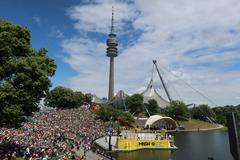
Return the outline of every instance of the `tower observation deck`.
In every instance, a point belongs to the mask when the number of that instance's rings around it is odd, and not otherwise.
[[[118,50],[117,48],[118,44],[117,40],[117,36],[114,32],[114,11],[112,7],[112,14],[111,27],[111,31],[109,35],[108,36],[107,43],[106,41],[107,46],[106,57],[107,55],[110,59],[110,63],[109,78],[109,84],[108,101],[110,101],[114,96],[114,58],[117,57]]]

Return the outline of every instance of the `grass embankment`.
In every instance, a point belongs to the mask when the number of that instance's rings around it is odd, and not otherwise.
[[[178,121],[178,123],[182,126],[184,126],[186,130],[199,130],[197,129],[204,130],[217,128],[220,126],[216,124],[212,124],[208,122],[198,120],[194,119],[191,119],[187,121]]]

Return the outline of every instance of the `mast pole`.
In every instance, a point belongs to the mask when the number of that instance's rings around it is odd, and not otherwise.
[[[159,77],[162,83],[164,89],[168,98],[170,103],[172,102],[172,100],[168,91],[166,87],[163,79],[157,66],[157,61],[155,60],[153,60],[153,64],[154,64],[157,71]]]

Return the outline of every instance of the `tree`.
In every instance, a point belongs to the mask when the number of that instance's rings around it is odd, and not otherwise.
[[[135,121],[132,115],[128,112],[121,112],[121,114],[117,117],[119,118],[117,118],[120,124],[124,125],[131,126]]]
[[[148,102],[147,108],[150,114],[156,114],[158,111],[159,106],[158,105],[156,100],[152,99],[151,98]]]
[[[18,97],[17,97],[18,95],[17,90],[11,84],[7,83],[0,85],[0,106],[2,110],[0,112],[0,124],[4,124],[9,126],[13,126],[17,125],[20,120],[20,115],[21,117],[22,113],[21,105],[18,105],[17,101]]]
[[[100,107],[101,108],[95,111],[95,112],[98,118],[104,121],[118,121],[120,124],[125,125],[130,125],[134,122],[134,118],[133,117],[130,113],[126,112],[123,112],[118,109],[111,106],[105,105],[104,105]]]
[[[204,121],[208,119],[206,118],[209,117],[211,119],[215,119],[215,114],[208,105],[204,104],[200,105],[196,107],[193,107],[191,110],[192,114],[191,112],[193,118],[195,119],[204,120]]]
[[[143,107],[143,96],[140,94],[135,94],[126,98],[126,103],[128,110],[129,108],[130,113],[138,112],[142,111]]]
[[[56,87],[48,93],[46,98],[45,100],[45,104],[51,107],[58,108],[69,108],[80,107],[83,103],[83,99],[86,97],[80,92],[74,92],[72,89],[61,86],[57,86],[59,87]]]
[[[88,93],[87,92],[84,96],[84,100],[83,101],[88,104],[91,105],[92,105],[92,94]]]
[[[238,104],[238,106],[226,105],[227,106],[219,107],[212,108],[212,111],[215,113],[216,117],[216,121],[217,123],[226,125],[227,124],[226,117],[226,116],[232,112],[235,113],[237,119],[240,119],[240,109]]]
[[[49,77],[53,76],[55,72],[56,66],[53,59],[49,58],[46,54],[47,50],[43,48],[38,50],[33,49],[31,46],[31,37],[29,29],[14,25],[10,23],[0,19],[0,84],[0,102],[1,106],[0,112],[1,118],[0,125],[9,125],[14,119],[18,119],[22,115],[31,115],[33,112],[38,110],[38,104],[48,91],[51,84]],[[8,92],[13,93],[10,96]],[[17,123],[19,121],[13,121]]]
[[[77,102],[77,106],[82,106],[84,104],[84,100],[85,96],[82,92],[78,91],[76,91],[75,93],[74,91],[75,98]]]
[[[116,120],[117,120],[117,118],[120,114],[121,113],[120,110],[117,109],[111,106],[107,105],[104,105],[99,108],[101,109],[96,110],[97,117],[105,121]]]
[[[216,108],[212,108],[212,110],[215,114],[216,115],[216,119],[215,119],[217,123],[226,125],[227,121],[226,123],[226,115],[227,113],[223,110],[225,110],[224,107],[214,107]]]
[[[174,119],[180,119],[187,120],[190,116],[190,112],[186,105],[183,102],[179,101],[172,101],[170,105],[171,106],[166,107],[165,111],[164,111],[166,115],[173,118]]]

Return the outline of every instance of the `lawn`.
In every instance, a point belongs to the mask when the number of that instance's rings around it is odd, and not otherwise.
[[[191,119],[187,121],[178,121],[179,124],[185,127],[185,129],[204,129],[213,128],[217,127],[217,125],[209,123],[209,122],[202,121],[194,119]]]

